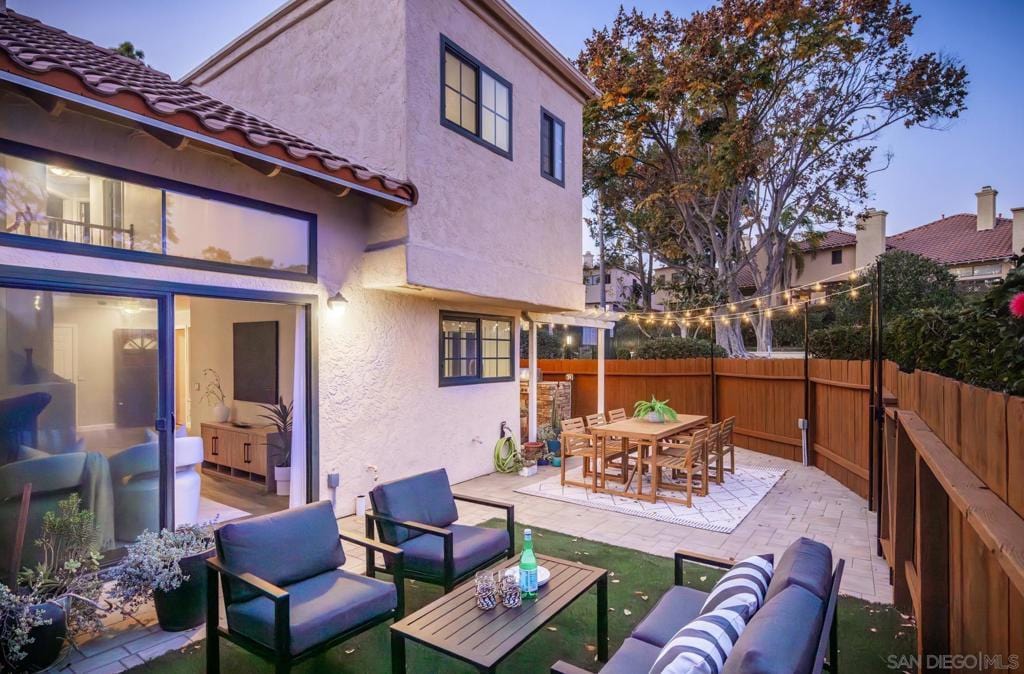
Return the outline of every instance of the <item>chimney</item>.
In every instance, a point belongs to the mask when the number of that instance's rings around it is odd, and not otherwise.
[[[1024,255],[1024,207],[1012,208],[1012,231],[1011,235],[1012,249],[1012,253],[1020,256]]]
[[[996,196],[999,193],[990,186],[983,186],[980,191],[976,193],[977,201],[977,231],[991,230],[995,227],[996,221]]]
[[[590,269],[594,267],[594,258],[593,253],[587,251],[583,256],[583,265],[584,269]]]
[[[857,218],[856,244],[855,251],[855,266],[859,268],[873,263],[879,255],[885,252],[886,246],[886,222],[887,212],[870,208]]]

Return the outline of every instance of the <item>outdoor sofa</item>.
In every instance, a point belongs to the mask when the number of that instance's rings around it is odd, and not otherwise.
[[[833,572],[831,551],[826,545],[801,537],[789,547],[776,564],[763,604],[750,618],[724,663],[721,674],[819,674],[823,671],[837,673],[837,624],[836,607],[844,563],[841,559]],[[663,647],[685,626],[698,616],[709,594],[684,585],[684,564],[688,561],[723,569],[731,568],[733,561],[678,551],[675,555],[675,584],[633,631],[610,660],[600,670],[601,674],[637,674],[651,671]],[[552,674],[587,674],[585,669],[560,661],[551,667]]]

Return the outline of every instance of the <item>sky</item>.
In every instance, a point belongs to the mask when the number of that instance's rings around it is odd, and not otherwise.
[[[937,51],[957,58],[966,66],[969,76],[967,110],[944,130],[889,128],[877,140],[877,162],[887,153],[893,154],[889,168],[870,177],[871,200],[866,205],[888,211],[887,232],[903,231],[950,214],[976,211],[975,193],[985,184],[998,189],[997,210],[1009,218],[1011,208],[1024,205],[1024,2],[1017,0],[910,0],[915,11],[921,16],[910,44],[915,52]],[[283,0],[89,0],[7,0],[10,7],[107,47],[128,39],[145,52],[146,63],[177,78],[280,5]],[[622,0],[510,0],[515,8],[564,54],[574,58],[594,28],[611,23]],[[623,3],[648,13],[666,10],[686,15],[712,4],[705,0],[647,0]]]

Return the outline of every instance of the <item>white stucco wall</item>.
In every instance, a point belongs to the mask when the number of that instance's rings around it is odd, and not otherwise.
[[[4,94],[0,99],[0,137],[197,185],[209,187],[315,213],[318,218],[318,279],[316,284],[4,247],[0,246],[0,264],[113,276],[129,286],[136,279],[314,295],[319,303],[319,477],[322,497],[328,497],[325,474],[336,471],[342,475],[337,511],[342,515],[354,511],[353,497],[372,486],[375,474],[366,467],[374,465],[381,481],[441,466],[446,467],[455,482],[491,471],[491,453],[502,419],[515,428],[519,412],[518,382],[442,388],[438,386],[438,314],[442,307],[515,316],[517,311],[499,307],[444,303],[407,295],[364,289],[361,282],[362,249],[377,227],[387,227],[397,216],[353,193],[342,200],[298,178],[282,175],[269,179],[229,159],[194,148],[174,152],[140,131],[66,111],[58,118],[49,117],[25,99]],[[326,300],[341,287],[349,302],[347,313],[341,317],[326,308]]]

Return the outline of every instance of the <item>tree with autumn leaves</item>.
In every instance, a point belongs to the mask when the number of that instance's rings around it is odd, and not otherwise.
[[[917,19],[905,3],[887,0],[722,0],[713,7],[686,18],[621,10],[611,26],[593,32],[579,58],[579,65],[603,93],[584,109],[585,181],[604,212],[641,209],[656,216],[639,221],[655,223],[658,257],[664,262],[703,266],[698,275],[713,285],[712,292],[726,302],[742,300],[737,273],[750,265],[758,295],[779,289],[794,239],[848,221],[866,203],[868,175],[884,167],[873,143],[880,131],[895,125],[936,127],[965,110],[967,72],[956,60],[932,52],[913,56],[907,43]],[[745,353],[737,324],[719,331],[719,342],[733,354]],[[755,317],[759,346],[771,341],[770,322],[763,314]],[[621,197],[623,185],[636,190],[626,203]]]

